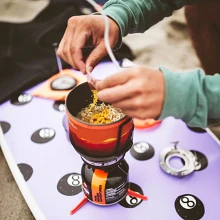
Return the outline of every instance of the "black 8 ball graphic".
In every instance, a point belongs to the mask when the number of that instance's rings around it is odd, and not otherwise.
[[[11,127],[9,123],[4,121],[0,121],[0,124],[2,128],[3,132],[3,134],[7,133],[9,131],[10,127]]]
[[[67,115],[64,115],[62,122],[64,128],[67,133],[69,132],[68,120]]]
[[[194,150],[190,150],[195,156],[196,160],[195,165],[195,171],[201,171],[205,169],[208,165],[208,160],[206,156],[202,153],[198,151]],[[184,162],[181,158],[181,160],[184,165]]]
[[[66,115],[64,115],[62,122],[64,128],[66,133],[67,140],[70,141],[69,135],[69,131],[68,120]]]
[[[178,214],[182,219],[189,220],[198,220],[202,218],[204,216],[205,212],[204,206],[201,200],[195,196],[190,194],[186,194],[178,197],[175,202],[175,208]]]
[[[61,77],[60,77],[56,79],[53,82],[52,80],[51,86],[52,90],[68,90],[73,89],[76,85],[76,81],[73,77],[67,76],[63,76]]]
[[[79,194],[82,190],[82,179],[80,174],[76,173],[71,173],[62,177],[59,181],[57,185],[57,190],[62,194],[68,196],[73,196]]]
[[[26,181],[28,181],[31,177],[33,173],[33,169],[30,165],[22,163],[20,164],[18,164],[18,166],[21,172],[22,173],[25,180]]]
[[[22,93],[22,94],[17,95],[12,98],[11,100],[11,104],[19,106],[24,105],[30,102],[31,102],[32,98],[32,95],[26,93]]]
[[[192,131],[198,133],[205,133],[206,131],[206,130],[199,127],[194,127],[186,126]]]
[[[65,102],[63,101],[56,101],[55,103],[54,101],[53,107],[54,109],[61,112],[65,112]]]
[[[51,128],[42,128],[38,130],[32,134],[31,139],[34,142],[39,144],[46,143],[50,141],[54,138],[55,134],[55,130]]]
[[[130,152],[133,157],[138,160],[147,160],[151,159],[154,155],[154,149],[151,145],[146,142],[138,142],[134,144],[131,149]]]
[[[119,202],[120,205],[126,208],[134,208],[138,206],[142,201],[141,199],[131,196],[127,195],[126,197]],[[130,182],[129,184],[129,188],[133,191],[139,193],[143,195],[143,191],[137,184],[133,183]]]
[[[191,151],[195,156],[196,158],[195,171],[200,171],[205,169],[208,165],[208,160],[206,156],[202,153],[198,151],[192,150]]]

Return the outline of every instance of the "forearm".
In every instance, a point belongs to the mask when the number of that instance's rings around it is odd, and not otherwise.
[[[166,92],[165,99],[162,112],[160,118],[162,119],[168,116],[172,116],[178,119],[181,119],[191,126],[206,127],[209,119],[220,119],[220,75],[216,74],[213,76],[206,76],[202,70],[198,69],[185,73],[173,73],[168,70],[161,68],[165,78],[165,82]]]
[[[185,5],[194,3],[199,0],[123,0],[125,1],[117,0],[109,0],[103,7],[104,13],[116,21],[120,28],[121,36],[125,36],[129,33],[143,32],[155,24],[160,21],[165,17],[167,17],[171,15],[173,11],[179,9]]]

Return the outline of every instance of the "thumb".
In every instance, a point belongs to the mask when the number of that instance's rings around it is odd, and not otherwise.
[[[92,72],[92,71],[96,65],[100,62],[103,57],[107,55],[107,51],[103,40],[98,46],[97,44],[97,48],[96,46],[92,52],[91,52],[86,60],[86,72],[88,73]]]

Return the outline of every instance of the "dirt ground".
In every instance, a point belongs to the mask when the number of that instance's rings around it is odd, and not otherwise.
[[[0,150],[0,220],[31,220],[35,219],[32,215],[21,194],[13,177],[10,171],[2,153],[1,148]]]
[[[136,64],[148,67],[158,68],[160,65],[174,71],[185,71],[201,66],[196,56],[187,32],[187,27],[184,16],[183,8],[175,13],[172,17],[164,19],[163,21],[151,28],[143,34],[136,34],[128,36],[123,41],[129,45],[136,57],[135,62]],[[0,220],[30,220],[34,219],[21,194],[13,178],[5,160],[0,149]]]

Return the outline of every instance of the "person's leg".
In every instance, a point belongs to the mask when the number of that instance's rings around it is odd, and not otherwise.
[[[200,60],[202,66],[207,75],[212,75],[215,73],[220,73],[220,12],[219,14],[220,8],[220,4],[197,4],[192,6],[187,6],[185,9],[185,13],[189,31],[191,38],[197,54]]]
[[[187,6],[185,9],[185,13],[191,38],[197,54],[201,62],[203,68],[207,75],[212,75],[216,73],[220,73],[220,16],[219,12],[220,10],[220,4],[199,4],[192,6]],[[220,124],[216,121],[210,121],[208,126],[215,136],[220,140]]]

